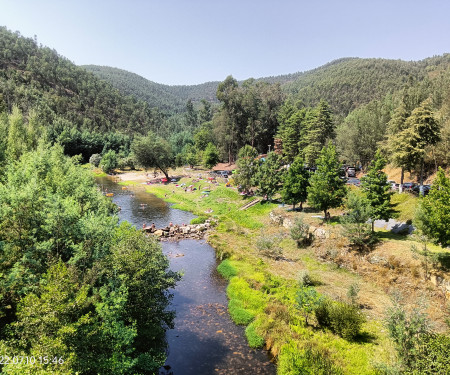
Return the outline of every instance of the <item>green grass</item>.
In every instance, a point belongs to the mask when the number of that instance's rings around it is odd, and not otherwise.
[[[412,195],[413,194],[405,193],[400,194],[398,193],[394,193],[391,199],[391,203],[396,204],[396,209],[399,213],[397,220],[405,222],[409,220],[414,220],[415,214],[416,209],[419,201],[419,198]]]
[[[263,347],[265,342],[264,338],[259,335],[256,331],[255,325],[254,321],[247,326],[247,327],[245,331],[245,334],[250,347],[255,348],[259,348]]]
[[[226,279],[229,280],[233,277],[237,275],[238,271],[237,270],[229,259],[225,259],[225,260],[221,262],[217,268],[218,272]]]

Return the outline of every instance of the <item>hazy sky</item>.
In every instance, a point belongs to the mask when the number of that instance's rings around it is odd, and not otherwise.
[[[0,0],[0,24],[27,37],[37,36],[38,42],[52,48],[78,65],[89,64],[106,65],[129,70],[155,82],[167,84],[192,84],[223,80],[230,74],[240,80],[310,70],[340,57],[379,57],[392,59],[415,60],[450,52],[450,1],[446,0],[296,0],[121,0]]]

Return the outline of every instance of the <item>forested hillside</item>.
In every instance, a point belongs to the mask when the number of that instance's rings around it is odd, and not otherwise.
[[[37,112],[40,119],[48,124],[53,123],[58,120],[70,122],[73,126],[79,129],[102,131],[110,131],[119,130],[126,133],[143,132],[154,128],[158,117],[157,113],[152,111],[147,103],[123,95],[109,84],[83,69],[77,66],[50,48],[39,46],[36,39],[24,38],[18,32],[12,33],[4,27],[0,27],[0,111],[11,111],[14,105],[18,106],[23,112],[28,113],[33,110]]]
[[[276,76],[257,78],[256,80],[272,84],[279,83],[286,94],[295,100],[299,100],[307,106],[315,106],[322,98],[328,102],[336,115],[343,118],[353,110],[375,99],[380,99],[389,93],[393,93],[401,89],[407,84],[421,81],[437,72],[447,68],[450,64],[450,55],[444,55],[417,61],[409,61],[381,59],[344,58],[336,60],[310,71]],[[84,67],[99,77],[107,81],[126,95],[133,95],[141,100],[147,101],[151,107],[159,107],[162,111],[181,112],[185,109],[185,102],[190,99],[196,102],[205,99],[212,102],[217,101],[216,93],[219,82],[210,82],[198,85],[186,86],[171,86],[155,83],[135,74],[116,68],[89,65]]]
[[[197,85],[180,85],[172,86],[156,83],[146,79],[136,74],[120,69],[106,66],[86,65],[82,67],[91,72],[100,78],[105,80],[126,95],[132,95],[137,98],[147,102],[152,107],[157,107],[165,113],[175,113],[184,112],[186,108],[186,102],[190,99],[195,102],[200,102],[201,99],[205,99],[211,102],[217,101],[216,94],[218,82],[209,82]]]

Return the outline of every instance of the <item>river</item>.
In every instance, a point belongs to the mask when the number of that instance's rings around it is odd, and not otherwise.
[[[169,257],[171,270],[183,272],[182,279],[173,291],[172,307],[176,312],[175,327],[166,333],[168,345],[168,356],[165,367],[161,369],[161,374],[186,375],[208,375],[215,374],[228,375],[265,374],[270,375],[276,373],[275,365],[269,361],[268,355],[263,349],[251,349],[246,341],[243,327],[234,325],[227,312],[226,281],[216,272],[217,262],[214,249],[204,241],[190,239],[177,242],[162,242],[163,253]],[[125,220],[140,228],[144,224],[155,223],[156,227],[164,227],[170,222],[177,224],[188,223],[194,217],[191,213],[171,208],[165,201],[145,192],[143,188],[137,187],[124,190],[109,177],[97,178],[97,182],[102,189],[114,194],[113,200],[121,209],[119,216],[121,221]]]

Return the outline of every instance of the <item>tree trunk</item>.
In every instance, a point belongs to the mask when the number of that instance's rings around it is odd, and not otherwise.
[[[375,220],[373,219],[371,219],[372,231],[373,234],[374,232],[374,224]]]
[[[399,193],[402,193],[403,191],[404,174],[404,169],[402,166],[401,171],[401,178],[399,188]]]
[[[423,196],[424,194],[423,183],[424,165],[424,159],[422,159],[421,164],[420,174],[420,178],[419,185],[420,183],[419,190],[419,195]]]
[[[303,203],[304,202],[300,202],[300,211],[303,211],[303,205],[302,207]]]

